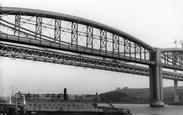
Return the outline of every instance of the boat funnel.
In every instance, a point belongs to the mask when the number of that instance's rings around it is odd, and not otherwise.
[[[64,100],[67,100],[67,90],[68,89],[64,88]]]

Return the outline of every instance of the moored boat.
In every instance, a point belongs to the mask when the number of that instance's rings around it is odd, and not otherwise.
[[[19,92],[14,95],[11,99],[11,104],[4,105],[3,110],[2,108],[2,113],[9,115],[132,115],[131,111],[127,109],[117,108],[110,104],[112,106],[110,107],[104,107],[98,106],[97,100],[97,96],[92,96],[92,95],[81,98],[81,96],[76,95],[75,98],[69,98],[68,93],[67,95],[66,90],[65,88],[63,96],[62,94],[42,94],[38,95],[34,94],[23,94]]]

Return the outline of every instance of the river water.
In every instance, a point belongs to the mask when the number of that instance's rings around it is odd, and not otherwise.
[[[113,104],[115,107],[120,108],[124,108],[128,109],[132,111],[133,115],[183,115],[183,106],[167,105],[166,105],[163,107],[149,107],[149,105],[145,104]],[[98,105],[105,106],[109,106],[105,104],[100,104]]]

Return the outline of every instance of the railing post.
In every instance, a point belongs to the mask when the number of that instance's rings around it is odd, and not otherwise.
[[[159,48],[156,48],[155,51],[150,53],[150,60],[155,62],[155,65],[149,65],[150,81],[150,107],[164,107],[163,91],[163,87],[162,74],[162,69],[161,56],[161,52]]]

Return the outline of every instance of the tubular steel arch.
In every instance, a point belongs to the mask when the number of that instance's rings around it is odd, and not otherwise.
[[[37,10],[18,8],[2,7],[0,13],[1,17],[0,22],[0,33],[2,41],[6,41],[13,42],[42,47],[55,49],[68,51],[78,53],[93,55],[103,57],[134,62],[139,63],[148,64],[155,63],[149,60],[150,51],[154,51],[154,48],[140,40],[126,33],[112,27],[89,20],[73,16],[52,12]]]

